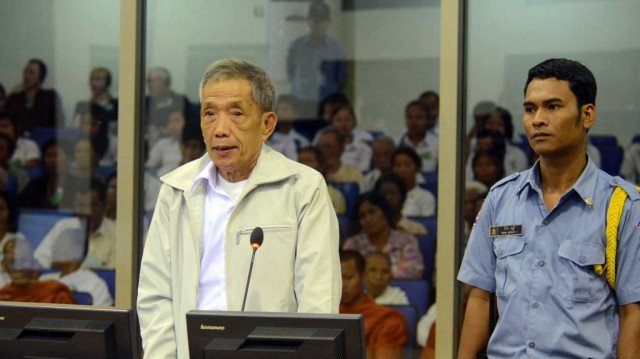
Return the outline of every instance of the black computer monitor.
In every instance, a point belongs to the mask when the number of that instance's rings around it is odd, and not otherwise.
[[[199,311],[191,311],[186,314],[190,359],[217,358],[276,358],[281,359],[318,358],[327,359],[331,358],[360,359],[365,358],[365,345],[362,315],[290,313]]]
[[[17,358],[61,358],[133,359],[137,357],[136,352],[135,330],[133,310],[73,305],[0,302],[0,358],[12,359]]]

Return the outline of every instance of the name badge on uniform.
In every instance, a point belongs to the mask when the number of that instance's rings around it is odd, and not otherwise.
[[[519,224],[520,225],[510,225],[494,226],[490,226],[489,237],[511,236],[523,236],[523,225]]]

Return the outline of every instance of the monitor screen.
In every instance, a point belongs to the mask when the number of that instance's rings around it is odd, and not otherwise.
[[[191,359],[217,358],[297,358],[333,358],[356,359],[365,358],[365,345],[362,315],[331,314],[286,313],[204,311],[191,311],[186,314],[190,356]]]
[[[132,309],[101,308],[75,305],[22,303],[12,302],[0,302],[0,358],[57,358],[133,359],[137,357],[136,349],[134,317]]]

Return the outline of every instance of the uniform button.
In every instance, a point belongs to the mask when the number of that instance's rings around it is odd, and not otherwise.
[[[528,347],[533,349],[534,347],[535,349],[535,344],[534,342],[530,342],[528,345]]]
[[[534,308],[538,308],[539,306],[539,304],[537,303],[533,303],[532,307]]]
[[[584,256],[580,256],[579,259],[580,263],[585,263],[586,261],[586,257]]]
[[[538,264],[538,266],[543,267],[545,265],[544,261],[539,261]]]

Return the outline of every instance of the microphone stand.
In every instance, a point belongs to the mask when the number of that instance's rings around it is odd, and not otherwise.
[[[246,285],[245,292],[243,300],[242,307],[241,311],[244,311],[245,307],[248,290],[249,285],[251,277],[252,269],[256,252],[257,248],[258,247],[253,247],[253,251],[250,265],[250,269],[248,275],[247,283]]]

